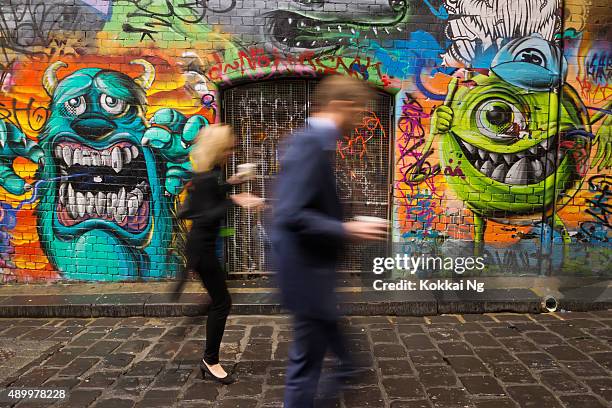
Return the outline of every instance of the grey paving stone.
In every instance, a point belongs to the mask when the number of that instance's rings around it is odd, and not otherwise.
[[[447,366],[422,366],[417,368],[419,381],[425,388],[442,387],[454,387],[458,385],[458,380],[453,370]]]
[[[378,366],[381,371],[382,377],[402,375],[404,376],[409,375],[413,375],[414,371],[408,359],[402,359],[398,360],[378,360]]]
[[[602,401],[591,395],[569,395],[565,396],[560,396],[561,401],[562,401],[566,408],[602,408],[609,407],[609,404],[606,404],[605,401]]]
[[[503,389],[500,385],[498,381],[494,377],[486,375],[477,375],[473,376],[467,376],[459,377],[462,383],[470,394],[477,395],[495,396],[506,395]]]
[[[465,390],[458,388],[434,388],[428,390],[428,395],[435,408],[461,408],[468,407],[471,405],[469,397]]]
[[[544,371],[539,374],[542,383],[550,389],[559,393],[583,393],[587,391],[587,387],[582,382],[571,376],[563,371],[557,370],[552,370],[550,371]]]
[[[359,407],[379,407],[384,406],[384,399],[380,388],[376,387],[364,387],[344,392],[344,400],[345,406],[358,408]]]
[[[390,398],[415,398],[424,396],[424,394],[419,381],[415,378],[407,377],[401,378],[391,378],[383,379],[382,383],[387,393]]]
[[[72,362],[59,372],[58,376],[63,376],[74,377],[79,376],[83,374],[96,364],[98,363],[99,359],[91,357],[92,358],[83,358],[79,357],[72,361]]]
[[[511,386],[507,388],[509,395],[515,400],[516,400],[521,407],[530,408],[538,408],[542,407],[551,408],[562,408],[562,406],[555,397],[555,396],[542,386],[538,385],[523,385],[521,386]]]

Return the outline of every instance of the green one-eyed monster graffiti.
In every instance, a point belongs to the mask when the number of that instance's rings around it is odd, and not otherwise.
[[[558,89],[552,89],[564,80],[565,73],[564,62],[557,49],[537,35],[529,37],[512,41],[500,50],[494,60],[489,75],[477,75],[469,81],[460,84],[456,77],[451,81],[445,103],[436,109],[432,123],[431,138],[425,149],[431,146],[434,134],[439,137],[441,167],[455,169],[447,179],[447,184],[474,214],[474,242],[483,242],[487,219],[514,225],[527,225],[542,221],[543,217],[553,217],[553,224],[560,232],[564,242],[571,242],[568,232],[555,211],[568,203],[581,185],[587,171],[591,147],[597,143],[601,153],[592,164],[605,168],[610,168],[610,141],[603,125],[597,135],[591,134],[591,127],[600,117],[589,118],[587,110],[574,89],[566,83]]]
[[[154,82],[155,72],[153,65],[143,59],[131,61],[144,67],[143,75],[134,79],[121,72],[96,68],[79,69],[59,81],[55,72],[68,66],[60,61],[51,64],[44,74],[43,86],[51,98],[48,117],[37,143],[27,138],[12,124],[0,121],[0,142],[3,160],[0,164],[0,186],[12,194],[22,194],[33,187],[38,202],[37,219],[40,242],[53,267],[68,279],[89,279],[93,276],[100,280],[173,277],[181,265],[179,252],[173,250],[173,231],[176,222],[173,212],[176,196],[190,176],[189,149],[198,132],[208,121],[198,114],[189,118],[172,109],[163,109],[156,112],[149,122],[146,118],[146,92]],[[37,175],[39,180],[31,186],[13,172],[11,163],[18,156],[23,156],[39,164]]]

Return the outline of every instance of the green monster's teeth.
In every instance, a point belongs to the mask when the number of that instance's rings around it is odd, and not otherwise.
[[[544,173],[544,169],[542,163],[537,159],[532,161],[532,166],[534,173],[534,177],[535,175],[536,179],[540,179]]]
[[[464,141],[462,141],[462,143],[470,153],[470,154],[474,154],[476,152],[476,148],[470,144]]]
[[[492,176],[491,175],[494,170],[494,164],[490,161],[486,161],[480,169],[480,172],[488,176]]]
[[[491,178],[495,180],[500,182],[504,182],[508,167],[503,163],[496,167],[491,175]]]
[[[532,172],[530,164],[528,158],[522,158],[513,165],[508,172],[505,178],[504,182],[507,184],[511,184],[524,185],[529,184],[530,180],[530,176]]]

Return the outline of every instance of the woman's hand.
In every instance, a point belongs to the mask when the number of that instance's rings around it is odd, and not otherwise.
[[[242,173],[237,173],[227,179],[227,183],[234,185],[243,183],[251,180],[255,178],[255,175],[249,172],[240,172]]]
[[[255,195],[248,193],[240,193],[238,194],[230,195],[230,199],[235,203],[241,207],[249,209],[254,208],[258,208],[264,205],[265,199],[259,197]]]

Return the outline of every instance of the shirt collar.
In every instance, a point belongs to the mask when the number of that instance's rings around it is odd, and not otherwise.
[[[328,118],[320,117],[309,117],[307,120],[309,126],[319,128],[331,128],[335,130],[339,130],[338,129],[334,121]]]
[[[336,150],[336,141],[340,139],[342,135],[340,131],[334,121],[328,118],[318,117],[309,117],[307,120],[307,125],[311,128],[330,131],[336,136],[333,138],[327,138],[324,142],[326,150]]]

